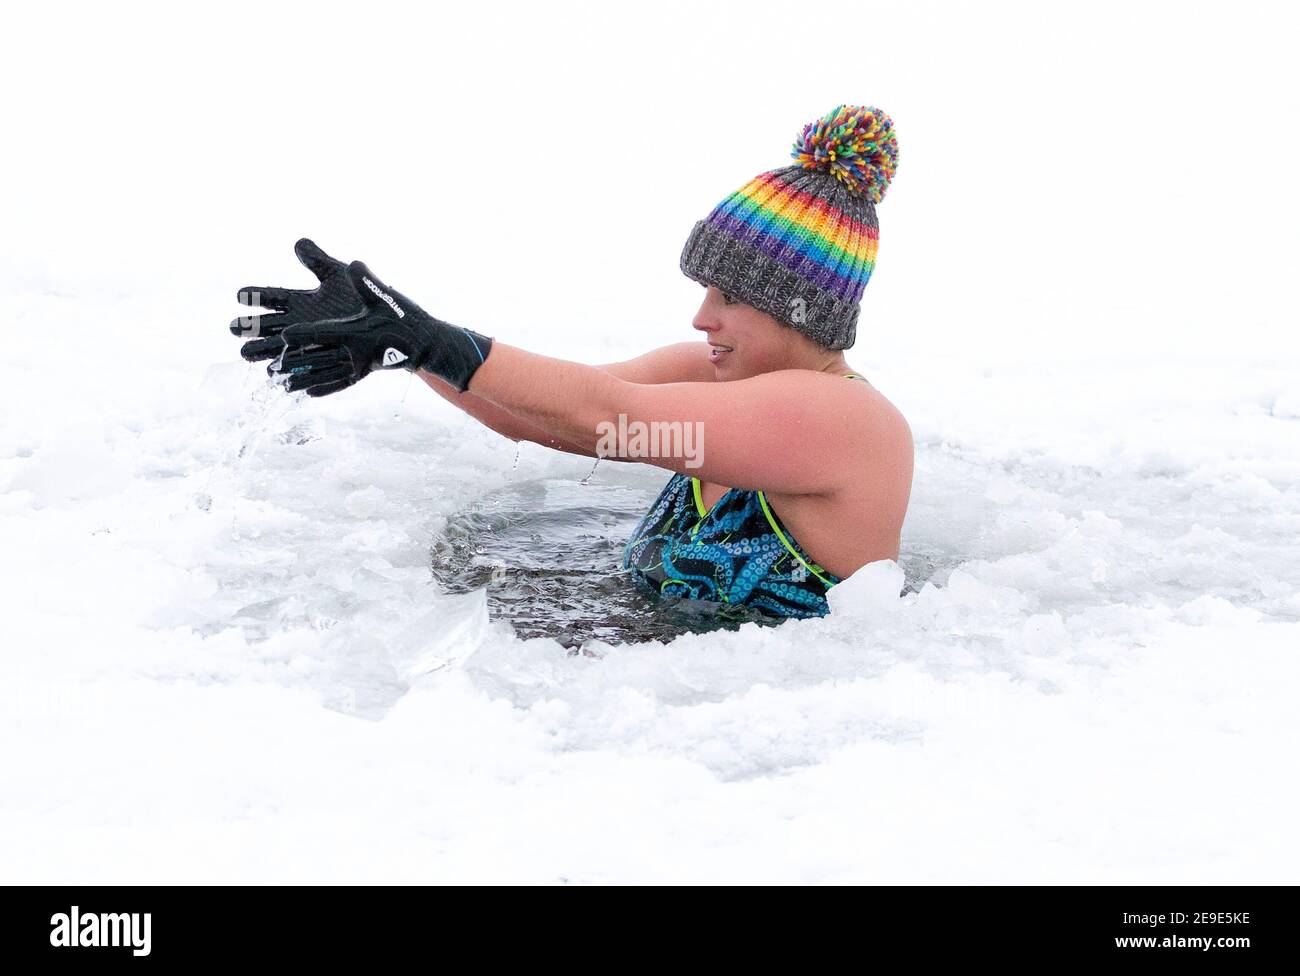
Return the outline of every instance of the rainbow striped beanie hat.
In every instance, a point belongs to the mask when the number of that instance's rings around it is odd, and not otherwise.
[[[711,285],[791,326],[830,350],[847,349],[854,344],[861,297],[874,268],[878,242],[876,209],[897,169],[898,150],[892,119],[874,107],[842,105],[803,127],[791,150],[796,164],[762,173],[725,198],[690,233],[679,260],[682,273],[704,285]]]

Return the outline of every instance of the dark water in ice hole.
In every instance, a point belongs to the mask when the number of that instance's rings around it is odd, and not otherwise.
[[[670,640],[683,634],[736,629],[745,621],[776,627],[785,621],[742,608],[727,607],[728,619],[718,616],[723,604],[685,600],[661,600],[640,590],[621,566],[623,549],[635,526],[657,497],[658,489],[555,479],[515,482],[478,500],[473,506],[451,517],[431,545],[431,566],[434,579],[449,593],[465,593],[485,587],[491,619],[507,619],[520,638],[549,637],[572,649],[593,638],[612,644]],[[902,592],[913,592],[937,568],[929,557],[902,555],[907,584]]]

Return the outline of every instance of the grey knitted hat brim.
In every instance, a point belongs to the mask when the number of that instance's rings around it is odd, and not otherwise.
[[[855,298],[845,295],[843,280],[827,280],[827,264],[804,251],[810,238],[810,221],[819,221],[831,213],[835,232],[845,234],[851,248],[865,246],[865,233],[875,233],[878,226],[874,205],[865,195],[851,192],[830,174],[791,166],[761,174],[750,185],[763,182],[764,197],[758,210],[729,196],[693,227],[678,262],[683,273],[701,284],[713,286],[788,325],[829,350],[849,349],[855,342],[861,292],[871,271],[848,271],[862,278],[851,287]],[[773,220],[773,203],[787,210],[777,211],[786,221]]]
[[[854,345],[860,303],[841,300],[810,283],[803,277],[729,233],[701,220],[694,225],[680,257],[680,269],[690,278],[706,286],[711,285],[795,329],[829,350],[844,350]]]

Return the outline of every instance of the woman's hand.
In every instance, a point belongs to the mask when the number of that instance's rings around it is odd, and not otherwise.
[[[364,307],[356,314],[291,325],[281,332],[285,351],[268,369],[288,377],[284,385],[291,391],[304,390],[311,396],[325,396],[349,387],[376,369],[424,369],[463,391],[492,348],[492,339],[434,318],[407,297],[384,284],[359,260],[346,267],[346,277]]]
[[[282,332],[288,326],[327,319],[345,318],[363,311],[364,304],[348,276],[346,264],[331,257],[310,240],[304,237],[296,243],[294,249],[299,261],[318,278],[320,284],[315,290],[305,290],[250,286],[239,290],[237,300],[245,306],[273,309],[273,313],[241,316],[230,323],[232,334],[250,339],[241,348],[241,355],[250,362],[274,359],[284,351]]]

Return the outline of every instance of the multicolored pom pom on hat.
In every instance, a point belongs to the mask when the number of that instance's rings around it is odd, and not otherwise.
[[[898,147],[892,119],[875,107],[840,105],[824,116],[804,126],[790,153],[801,167],[831,173],[853,192],[863,193],[874,203],[880,202],[897,169]]]

